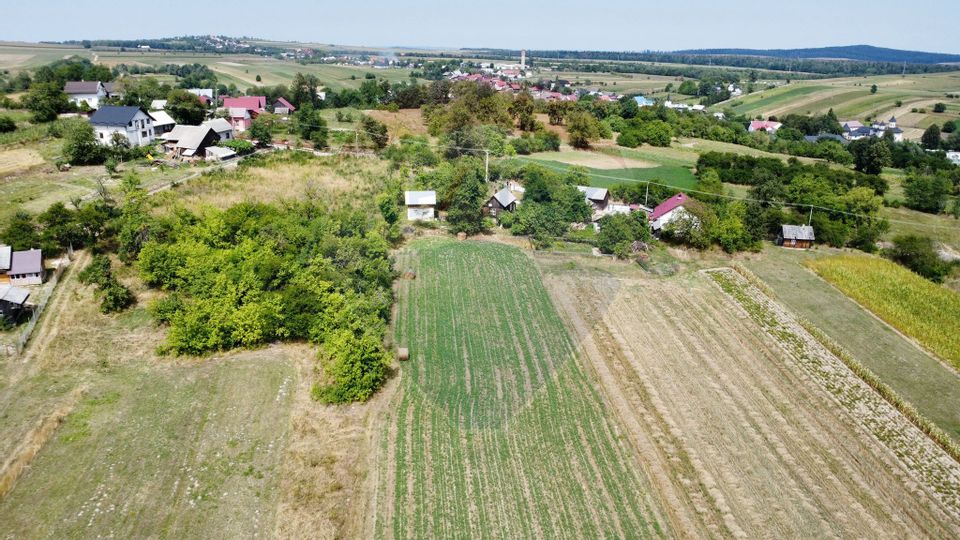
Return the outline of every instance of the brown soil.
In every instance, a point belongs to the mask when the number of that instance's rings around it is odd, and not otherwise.
[[[545,280],[552,296],[572,330],[637,451],[642,464],[671,510],[672,525],[681,536],[812,537],[953,536],[960,526],[956,516],[918,482],[910,466],[868,433],[860,418],[843,411],[828,392],[790,359],[784,350],[729,298],[701,275],[661,280],[612,278],[607,275],[546,275]]]

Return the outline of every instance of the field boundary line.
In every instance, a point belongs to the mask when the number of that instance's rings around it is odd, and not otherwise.
[[[40,451],[53,436],[69,414],[73,411],[86,389],[84,384],[71,392],[66,401],[49,414],[40,419],[34,427],[26,434],[21,442],[0,467],[0,501],[15,487],[17,481]]]
[[[798,323],[805,330],[828,351],[841,360],[851,372],[871,388],[960,465],[960,446],[945,432],[922,414],[909,402],[902,397],[879,377],[850,354],[847,350],[812,323],[798,314],[792,313]],[[772,301],[778,302],[767,284],[749,270],[735,262],[730,268],[749,282]],[[704,270],[705,273],[726,271],[724,267]]]

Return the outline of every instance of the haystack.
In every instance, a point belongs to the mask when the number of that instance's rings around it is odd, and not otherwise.
[[[398,348],[397,354],[398,360],[403,361],[407,361],[409,358],[409,352],[408,348],[405,348],[401,347],[403,348]]]

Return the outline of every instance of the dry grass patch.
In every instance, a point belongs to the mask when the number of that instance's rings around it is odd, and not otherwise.
[[[36,150],[23,148],[12,149],[0,151],[0,176],[22,171],[36,166],[44,164],[44,159]]]
[[[363,113],[387,125],[389,134],[393,138],[398,138],[407,135],[427,135],[427,129],[420,109],[404,109],[394,112],[379,110],[374,110],[364,111]]]

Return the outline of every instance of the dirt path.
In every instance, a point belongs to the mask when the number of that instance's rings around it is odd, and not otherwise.
[[[652,281],[566,274],[546,277],[549,290],[577,337],[648,471],[672,509],[673,524],[683,536],[810,537],[950,536],[958,531],[958,521],[921,486],[903,463],[869,435],[853,417],[839,412],[825,391],[784,358],[784,352],[718,289],[699,276]]]

